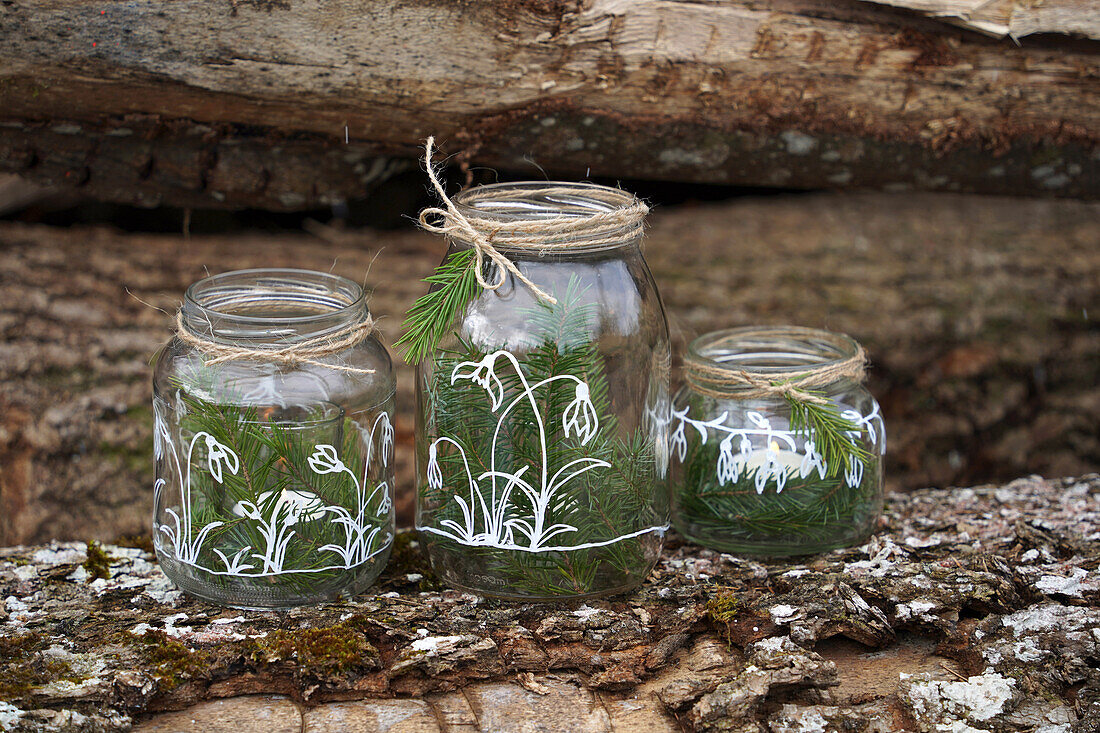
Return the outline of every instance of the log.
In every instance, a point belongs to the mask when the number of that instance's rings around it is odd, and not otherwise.
[[[1099,15],[1093,3],[1071,0],[1041,3],[905,0],[878,3],[861,0],[559,0],[495,0],[491,2],[263,0],[210,3],[203,0],[6,0],[0,7],[0,167],[52,185],[67,184],[104,198],[136,204],[307,209],[365,195],[372,185],[416,156],[423,137],[433,134],[465,163],[536,173],[533,162],[558,177],[623,177],[768,187],[912,189],[1096,197],[1100,178]]]
[[[866,346],[873,360],[869,386],[883,405],[889,437],[886,473],[892,489],[971,484],[1029,474],[1076,475],[1100,466],[1100,389],[1096,366],[1100,335],[1095,326],[1099,261],[1100,203],[923,194],[915,196],[821,194],[744,200],[707,206],[656,207],[644,245],[669,317],[677,355],[695,335],[730,326],[793,323],[848,332]],[[168,339],[172,313],[188,284],[208,273],[267,264],[338,272],[360,282],[369,268],[371,307],[389,344],[401,333],[402,314],[425,288],[421,280],[441,258],[442,242],[420,231],[343,230],[313,224],[312,233],[196,235],[124,233],[104,227],[57,228],[0,222],[0,545],[65,539],[106,541],[148,532],[153,478],[149,356]],[[413,370],[398,358],[397,470],[398,506],[404,522],[412,522]]]
[[[730,731],[895,730],[1094,731],[1100,718],[1100,578],[1100,474],[1049,481],[1036,477],[972,489],[925,490],[893,498],[879,530],[866,545],[790,562],[752,561],[673,541],[649,579],[635,593],[582,603],[507,604],[449,590],[437,584],[409,532],[398,536],[398,551],[377,585],[356,599],[280,613],[229,610],[191,599],[172,587],[144,548],[57,543],[0,549],[0,716],[5,731],[187,731],[393,731],[510,733],[535,730],[645,733]]]

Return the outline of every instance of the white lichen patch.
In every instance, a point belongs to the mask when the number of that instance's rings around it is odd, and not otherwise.
[[[7,702],[0,701],[0,731],[14,731],[24,715],[24,711]]]
[[[37,570],[33,565],[16,566],[11,572],[16,579],[23,581],[29,581],[37,578],[38,575]]]
[[[453,650],[468,637],[457,635],[455,636],[429,636],[418,639],[412,642],[410,649],[415,652],[421,652],[429,656],[445,653]]]
[[[895,611],[896,618],[898,622],[903,623],[919,619],[934,620],[930,612],[936,608],[937,604],[927,601],[919,600],[914,600],[908,603],[902,603],[897,605]]]
[[[951,731],[988,730],[980,725],[1005,712],[1017,694],[1016,680],[1004,677],[996,672],[969,677],[966,681],[949,681],[933,679],[928,673],[912,676],[902,673],[899,696],[923,731],[947,732]]]
[[[35,551],[32,557],[33,562],[38,565],[51,567],[60,565],[84,563],[87,559],[86,546],[79,543],[73,542],[69,543],[55,543]]]
[[[36,694],[59,697],[63,696],[72,698],[85,697],[96,693],[103,682],[100,675],[107,667],[106,662],[98,655],[73,653],[58,645],[53,645],[44,651],[43,655],[68,665],[67,679],[53,681],[36,689]]]
[[[1035,587],[1041,592],[1047,595],[1061,595],[1080,598],[1086,592],[1093,592],[1100,591],[1100,575],[1095,570],[1091,573],[1082,568],[1076,567],[1070,569],[1069,575],[1044,575],[1035,583]]]
[[[157,573],[146,586],[141,596],[135,596],[132,602],[137,603],[142,596],[148,597],[157,603],[174,607],[183,596],[182,591],[178,590],[164,574]]]
[[[1100,619],[1100,612],[1085,608],[1064,606],[1054,603],[1024,609],[999,619],[1002,626],[1011,631],[1016,638],[1034,634],[1042,634],[1060,631],[1066,632],[1096,626]]]
[[[785,624],[789,623],[797,618],[801,615],[801,611],[797,608],[793,606],[784,604],[780,604],[771,608],[769,612],[772,618],[773,623],[780,624]]]
[[[14,596],[8,596],[4,601],[6,610],[10,613],[21,611],[25,611],[29,608],[27,604]]]
[[[603,609],[590,608],[586,603],[579,608],[571,613],[582,620],[587,620],[601,613],[605,613]]]

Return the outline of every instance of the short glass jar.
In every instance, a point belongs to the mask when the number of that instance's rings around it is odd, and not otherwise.
[[[517,599],[557,599],[595,596],[627,591],[643,581],[657,561],[668,525],[667,443],[670,367],[670,347],[665,314],[640,247],[645,208],[630,193],[586,184],[518,183],[479,187],[453,197],[460,213],[477,217],[492,231],[524,232],[495,246],[530,282],[558,301],[552,304],[490,258],[485,259],[484,280],[502,283],[497,289],[481,289],[458,314],[434,350],[418,366],[417,466],[419,487],[417,525],[435,573],[451,586],[495,597]],[[539,232],[539,220],[581,223],[565,237]],[[452,234],[444,263],[470,255],[471,242]],[[643,212],[634,220],[615,223],[628,207]]]
[[[685,362],[685,382],[673,400],[671,431],[673,519],[678,532],[690,540],[714,549],[741,554],[779,556],[814,553],[861,542],[872,532],[884,502],[882,460],[887,442],[879,405],[861,384],[865,359],[862,348],[846,335],[795,327],[749,327],[705,334],[691,342]]]
[[[178,333],[159,354],[153,381],[155,480],[153,538],[161,569],[183,591],[220,604],[244,608],[281,608],[315,603],[358,593],[374,581],[386,563],[393,538],[393,419],[395,384],[390,355],[373,331],[363,289],[352,281],[332,274],[290,269],[258,269],[222,273],[196,282],[187,291],[178,318]]]

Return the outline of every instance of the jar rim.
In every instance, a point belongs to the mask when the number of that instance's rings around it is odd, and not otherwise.
[[[365,289],[353,280],[336,274],[297,268],[249,268],[223,272],[208,276],[191,284],[184,293],[184,307],[223,320],[234,322],[297,324],[309,324],[344,314],[368,313]],[[298,287],[302,302],[316,308],[318,312],[298,315],[243,314],[226,308],[227,303],[239,306],[244,302],[261,302],[266,299],[275,300],[287,297],[288,293],[276,289],[273,281],[281,279],[284,284]],[[242,301],[242,296],[250,296],[247,301]]]
[[[705,362],[715,367],[733,372],[744,372],[766,376],[784,375],[807,368],[820,369],[833,367],[856,357],[861,351],[859,344],[847,334],[799,326],[750,326],[709,332],[694,339],[688,345],[689,359]]]
[[[478,229],[489,234],[493,245],[500,251],[539,251],[546,247],[563,248],[572,251],[595,251],[618,248],[634,241],[642,234],[647,208],[634,194],[620,189],[593,183],[548,181],[519,181],[483,185],[461,191],[451,198],[457,211]],[[555,229],[572,220],[577,221],[577,227],[563,234]],[[452,235],[452,239],[461,244],[467,243],[464,237]],[[518,233],[508,232],[509,224],[521,229]],[[540,222],[547,225],[547,232],[539,232]]]

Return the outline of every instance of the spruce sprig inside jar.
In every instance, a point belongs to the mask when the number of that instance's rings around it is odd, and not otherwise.
[[[671,432],[673,518],[678,531],[688,539],[713,548],[741,554],[776,556],[807,554],[859,543],[872,532],[883,505],[882,459],[887,441],[879,405],[864,387],[866,354],[849,336],[800,327],[749,327],[706,334],[691,342],[684,363],[685,384],[673,400]]]
[[[470,189],[449,199],[431,167],[431,139],[427,151],[429,175],[444,206],[422,212],[422,226],[447,237],[450,250],[428,282],[432,288],[409,311],[404,338],[410,361],[418,361],[417,525],[436,574],[450,585],[492,596],[517,599],[584,597],[625,591],[641,583],[656,562],[669,524],[667,498],[667,426],[670,350],[665,316],[640,248],[646,206],[629,193],[601,186],[550,182],[500,184]]]

